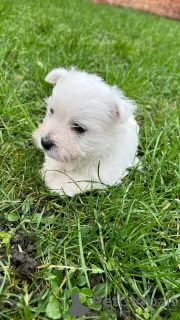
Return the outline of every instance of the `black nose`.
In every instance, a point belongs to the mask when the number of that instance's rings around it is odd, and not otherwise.
[[[41,138],[41,143],[44,149],[46,150],[50,150],[54,145],[53,141],[51,140],[47,137],[45,138]]]

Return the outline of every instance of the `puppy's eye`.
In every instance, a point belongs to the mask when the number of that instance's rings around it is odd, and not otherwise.
[[[51,108],[50,111],[51,114],[54,114],[54,109]]]
[[[86,128],[81,125],[77,123],[73,123],[72,128],[72,130],[79,134],[82,134],[86,132],[88,130]]]

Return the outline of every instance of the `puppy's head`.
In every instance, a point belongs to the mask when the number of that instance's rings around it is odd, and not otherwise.
[[[98,76],[75,70],[74,68],[67,70],[62,68],[53,70],[46,76],[46,81],[55,85],[51,96],[46,100],[47,104],[47,109],[45,117],[43,121],[38,128],[33,134],[37,146],[45,152],[50,157],[58,161],[69,161],[84,158],[95,157],[110,151],[117,131],[117,127],[126,121],[131,116],[135,109],[135,106],[132,101],[126,99],[118,88],[109,86]]]

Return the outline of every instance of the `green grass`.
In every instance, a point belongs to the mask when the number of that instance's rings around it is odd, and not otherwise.
[[[36,319],[40,320],[55,319],[74,319],[67,316],[73,290],[78,290],[85,305],[92,306],[92,294],[103,297],[115,294],[123,317],[117,319],[168,319],[175,320],[180,319],[180,273],[179,218],[178,214],[180,189],[179,178],[179,156],[180,144],[179,140],[178,109],[180,98],[180,26],[179,22],[142,13],[103,5],[98,5],[81,0],[27,0],[1,0],[0,9],[0,192],[0,236],[2,241],[0,251],[0,319],[21,320]],[[52,87],[43,81],[48,71],[57,66],[68,67],[72,65],[99,74],[110,84],[116,84],[122,88],[129,97],[135,99],[138,105],[137,118],[141,126],[140,141],[143,169],[140,171],[134,168],[119,187],[87,194],[64,200],[48,191],[39,174],[43,159],[42,155],[33,145],[31,133],[44,114],[43,98],[51,93]],[[10,241],[19,232],[36,233],[34,258],[39,264],[39,269],[28,277],[19,276],[19,270],[13,267],[11,255],[15,247]],[[91,319],[115,319],[111,310],[106,311],[100,310],[102,303],[95,308],[99,310]]]

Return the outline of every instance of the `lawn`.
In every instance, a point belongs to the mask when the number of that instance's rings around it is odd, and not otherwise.
[[[81,302],[90,308],[91,316],[82,319],[148,319],[152,320],[163,319],[180,320],[180,246],[179,238],[180,228],[178,212],[180,199],[179,168],[179,143],[178,107],[180,100],[180,27],[179,21],[174,21],[147,14],[105,5],[99,5],[83,0],[20,0],[1,0],[0,11],[0,184],[0,319],[19,320],[76,319],[67,314],[72,301],[72,292],[78,291]],[[50,94],[52,87],[44,81],[45,76],[52,68],[60,66],[67,67],[72,65],[100,75],[110,84],[117,84],[131,98],[137,102],[138,108],[136,117],[141,127],[139,144],[142,169],[133,168],[120,186],[77,196],[72,199],[62,199],[48,190],[41,179],[40,170],[44,156],[35,147],[32,140],[32,132],[37,124],[43,117],[45,110],[43,99]],[[114,311],[110,303],[115,304]]]

